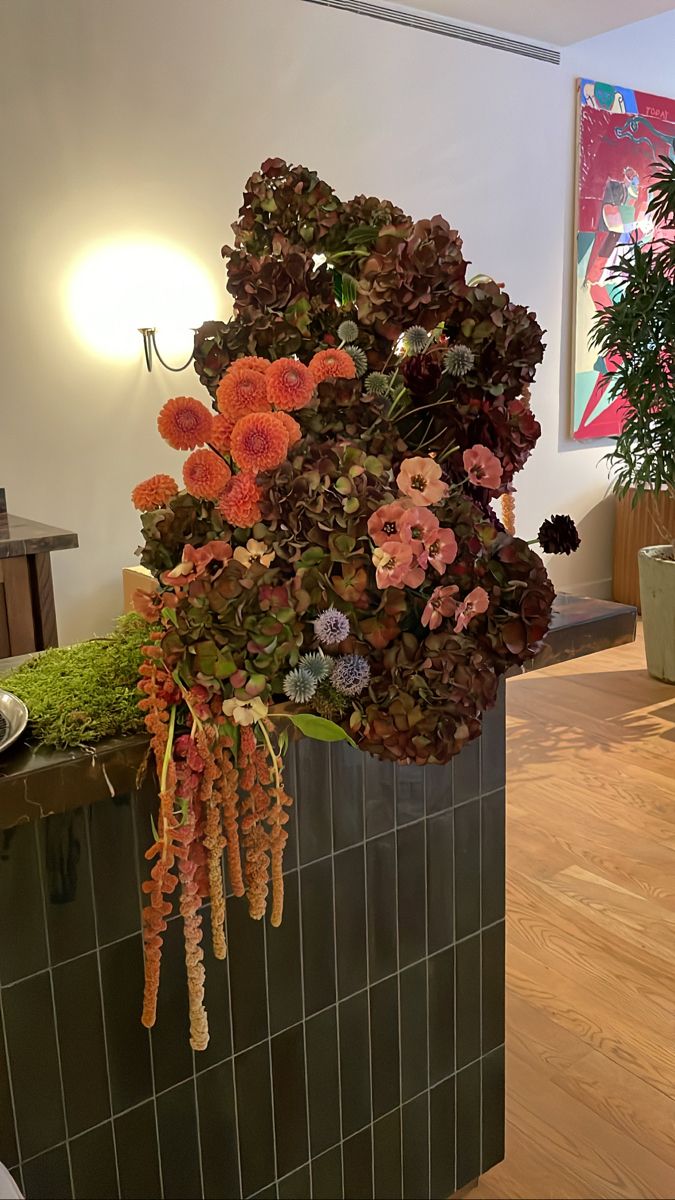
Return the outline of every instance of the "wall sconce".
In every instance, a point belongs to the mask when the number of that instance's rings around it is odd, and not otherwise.
[[[153,354],[164,368],[173,372],[180,372],[186,369],[190,365],[194,358],[194,349],[185,363],[181,366],[172,366],[165,361],[160,353],[156,343],[156,329],[153,327],[140,327],[138,331],[142,334],[145,360],[148,372],[152,372]],[[196,333],[196,326],[192,331]]]

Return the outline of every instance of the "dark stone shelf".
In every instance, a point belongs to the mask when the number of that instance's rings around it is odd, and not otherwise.
[[[78,535],[74,532],[44,524],[19,516],[0,512],[0,559],[41,554],[63,549],[78,548]]]

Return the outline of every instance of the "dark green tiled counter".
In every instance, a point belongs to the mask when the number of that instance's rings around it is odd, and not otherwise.
[[[217,963],[208,950],[207,995],[212,1040],[203,1055],[189,1050],[181,920],[172,917],[166,939],[157,1026],[150,1034],[139,1023],[142,980],[139,891],[154,799],[152,786],[135,790],[136,772],[146,750],[143,737],[109,744],[88,755],[13,750],[0,766],[0,912],[0,1014],[0,1155],[30,1197],[329,1197],[444,1197],[471,1180],[503,1156],[504,1040],[504,689],[498,707],[486,717],[483,736],[446,768],[395,768],[343,747],[304,742],[291,749],[289,782],[296,799],[285,861],[286,907],[280,930],[249,920],[244,901],[228,899],[228,959]],[[636,613],[627,607],[564,598],[544,655],[559,660],[632,639]]]

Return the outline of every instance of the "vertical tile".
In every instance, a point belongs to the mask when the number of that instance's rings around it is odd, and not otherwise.
[[[410,1099],[428,1086],[427,1045],[427,962],[420,962],[400,973],[402,1100]]]
[[[199,1128],[205,1200],[216,1200],[224,1196],[240,1196],[240,1190],[237,1151],[237,1131],[235,1118],[233,1065],[230,1060],[197,1075],[197,1091],[199,1114]]]
[[[453,786],[454,802],[457,806],[467,800],[477,797],[480,791],[480,739],[468,743],[462,751],[452,760],[453,774]]]
[[[454,809],[455,898],[455,935],[457,939],[470,935],[480,927],[480,905],[481,891],[480,868],[480,801],[476,800]]]
[[[399,959],[401,968],[421,959],[426,954],[425,857],[425,822],[419,823],[397,830],[398,927]]]
[[[243,1193],[248,1196],[267,1186],[274,1177],[274,1146],[271,1089],[268,1043],[247,1050],[235,1058],[235,1080],[238,1110],[240,1115],[239,1132]]]
[[[193,1078],[157,1096],[157,1111],[164,1200],[198,1200],[201,1196],[201,1185],[199,1163],[199,1151]]]
[[[482,923],[484,927],[503,918],[505,909],[505,793],[502,789],[482,797],[481,803],[481,875],[482,897]]]
[[[483,716],[483,732],[480,740],[481,752],[481,783],[483,795],[504,786],[506,769],[505,762],[505,685],[503,679],[499,685],[497,704],[494,708],[485,712]]]
[[[414,764],[402,765],[397,764],[394,773],[396,801],[396,823],[400,826],[419,819],[423,817],[425,812],[424,783],[424,768]]]
[[[266,925],[266,943],[270,1020],[271,1033],[276,1033],[301,1020],[303,1016],[300,940],[299,889],[297,872],[292,872],[284,877],[284,907],[282,924],[277,928]]]
[[[143,1200],[161,1195],[154,1102],[148,1101],[115,1118],[114,1124],[121,1193],[123,1200]]]
[[[367,982],[366,950],[367,932],[365,893],[365,869],[363,847],[359,845],[336,856],[334,860],[335,886],[335,911],[337,946],[338,993],[341,998],[364,988]]]
[[[44,972],[3,990],[3,1008],[19,1138],[23,1158],[29,1158],[64,1140],[65,1134],[52,997],[48,973]],[[36,1080],[40,1081],[39,1088],[34,1086]]]
[[[403,1194],[406,1200],[418,1200],[429,1195],[429,1139],[428,1116],[428,1098],[425,1094],[405,1103],[402,1112],[403,1161]]]
[[[262,921],[253,921],[249,916],[246,898],[236,898],[228,902],[227,912],[228,946],[234,1046],[235,1054],[268,1037],[268,1025],[265,972],[265,934]]]
[[[301,869],[301,891],[304,987],[306,1015],[310,1015],[335,1002],[335,967],[332,860],[326,859]]]
[[[343,1144],[344,1188],[345,1196],[352,1200],[370,1200],[373,1194],[373,1177],[372,1144],[371,1129],[367,1128],[346,1139]]]
[[[107,1122],[70,1141],[70,1153],[73,1178],[75,1200],[107,1200],[118,1195],[114,1147],[111,1122]]]
[[[479,1177],[481,1166],[480,1126],[481,1120],[481,1063],[477,1062],[456,1074],[456,1187],[459,1189]]]
[[[157,1006],[157,1020],[151,1031],[151,1041],[155,1088],[158,1093],[192,1076],[193,1058],[189,1042],[189,1012],[185,956],[183,923],[181,918],[168,921],[168,926],[163,936],[160,982]]]
[[[373,1118],[379,1117],[400,1105],[399,1044],[399,1026],[397,978],[393,976],[371,987],[370,992],[370,1019],[372,1058],[372,1086]]]
[[[429,765],[424,768],[425,800],[426,804],[426,815],[429,816],[446,810],[453,805],[453,775],[452,762],[442,765]]]
[[[363,754],[346,743],[342,742],[329,745],[332,780],[333,840],[334,850],[338,851],[363,841],[364,833],[363,797],[364,788]]]
[[[336,1146],[312,1161],[313,1200],[339,1200],[343,1197],[342,1178],[342,1158],[340,1146]]]
[[[116,797],[92,805],[87,809],[96,913],[99,943],[102,944],[128,936],[139,929],[138,890],[132,810],[132,800],[128,797]],[[142,855],[153,839],[149,815],[140,820],[140,807],[137,807],[139,851]],[[141,880],[149,878],[150,863],[142,859]],[[157,808],[157,801],[153,795],[152,810]],[[135,803],[140,806],[140,798]]]
[[[47,927],[51,958],[53,964],[86,952],[94,948],[96,940],[84,813],[81,808],[67,812],[53,815],[37,823],[39,847],[42,860]]]
[[[100,954],[111,1091],[114,1112],[119,1112],[139,1103],[151,1095],[152,1085],[149,1041],[147,1032],[141,1024],[140,1017],[143,994],[143,956],[140,936],[133,936],[102,949]]]
[[[278,1194],[279,1200],[308,1200],[312,1197],[309,1165],[307,1164],[278,1182]]]
[[[304,737],[296,746],[297,771],[296,795],[300,864],[306,864],[331,853],[332,847],[332,827],[329,770],[329,745]]]
[[[453,943],[454,932],[454,889],[453,812],[449,810],[428,820],[427,825],[427,870],[428,948],[430,954]]]
[[[366,831],[366,836],[370,838],[393,829],[395,824],[394,762],[380,760],[368,754],[364,754],[364,776]]]
[[[371,1098],[368,995],[362,992],[339,1004],[341,1099],[343,1138],[371,1122]]]
[[[449,948],[431,957],[427,962],[428,977],[430,1083],[434,1084],[454,1071],[454,949]]]
[[[458,943],[455,948],[456,976],[456,1059],[457,1069],[467,1065],[479,1057],[481,1052],[481,935],[477,934],[465,941]]]
[[[47,952],[38,864],[36,837],[36,821],[0,831],[0,913],[16,913],[19,927],[11,920],[0,920],[0,979],[4,985],[44,969],[47,965]]]
[[[430,1193],[432,1200],[445,1200],[455,1192],[455,1080],[451,1078],[440,1083],[431,1089],[430,1098],[431,1183]]]
[[[505,1087],[504,1049],[503,1046],[486,1055],[482,1061],[482,1143],[481,1172],[486,1171],[504,1158],[504,1109]]]
[[[0,1015],[0,1162],[11,1165],[18,1162],[19,1156],[15,1134],[14,1117],[8,1067],[5,1055],[5,1049],[2,1020]]]
[[[376,1200],[400,1200],[402,1193],[401,1160],[401,1111],[397,1109],[376,1121],[373,1128],[374,1154],[374,1189],[373,1194]]]
[[[340,1103],[337,1036],[337,1013],[335,1008],[329,1008],[306,1021],[306,1033],[308,1086],[311,1147],[311,1156],[315,1157],[340,1140]]]
[[[394,833],[390,833],[367,842],[367,904],[370,977],[372,983],[396,971],[397,967],[396,888],[396,846]]]
[[[505,1027],[505,934],[504,921],[482,933],[482,1003],[483,1007],[482,1020],[482,1048],[484,1053],[504,1043]]]
[[[232,1055],[230,1019],[228,960],[219,960],[214,957],[212,949],[211,913],[210,906],[202,909],[203,917],[203,941],[206,960],[205,991],[205,1006],[208,1014],[209,1028],[209,1042],[206,1049],[195,1054],[195,1069],[199,1072],[217,1064]],[[185,969],[182,975],[185,982]]]
[[[31,1200],[70,1200],[72,1194],[67,1152],[65,1145],[60,1145],[23,1164],[23,1176],[27,1194]]]
[[[68,1128],[71,1137],[111,1117],[97,958],[94,952],[53,969],[53,979],[58,1035]]]
[[[277,1178],[286,1175],[306,1162],[309,1156],[305,1086],[305,1060],[302,1025],[297,1025],[277,1035],[272,1040],[272,1090],[275,1120],[277,1159]]]

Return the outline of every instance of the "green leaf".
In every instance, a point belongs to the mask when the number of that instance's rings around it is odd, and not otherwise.
[[[178,625],[178,619],[176,610],[167,606],[162,608],[162,617],[164,621],[171,622],[177,627]]]
[[[347,307],[352,305],[356,302],[357,294],[357,281],[349,274],[343,273],[341,281],[341,307]]]
[[[298,714],[285,713],[289,720],[306,736],[323,742],[334,742],[345,740],[352,746],[356,745],[348,733],[334,722],[316,715],[302,713]]]

